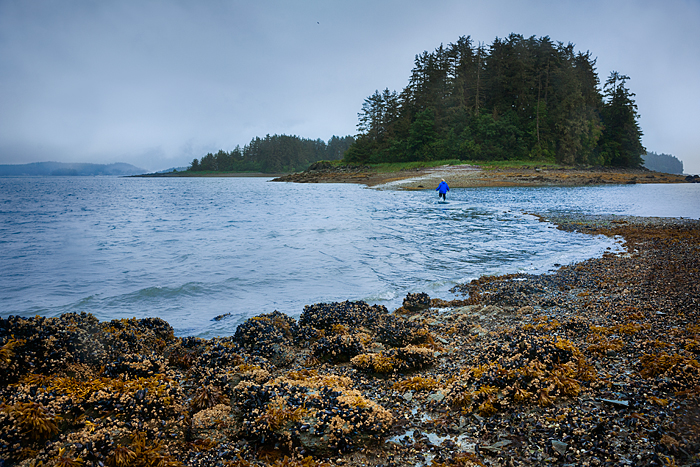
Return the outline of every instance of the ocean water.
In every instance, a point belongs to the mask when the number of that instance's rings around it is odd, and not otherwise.
[[[570,188],[502,188],[452,189],[447,204],[439,204],[434,190],[407,192],[380,190],[347,184],[297,184],[272,182],[264,178],[208,178],[22,177],[0,179],[0,316],[56,316],[66,312],[90,312],[101,320],[160,316],[173,326],[177,335],[208,337],[231,334],[248,317],[277,310],[297,318],[307,304],[358,299],[396,309],[408,292],[426,292],[433,298],[454,299],[449,288],[483,275],[521,272],[540,273],[621,248],[617,239],[561,231],[527,213],[556,211],[700,218],[700,184],[611,186]],[[230,316],[218,322],[212,318],[228,312]]]

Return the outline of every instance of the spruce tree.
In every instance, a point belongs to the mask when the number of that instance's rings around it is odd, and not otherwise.
[[[602,114],[604,127],[600,147],[602,157],[607,165],[623,167],[639,167],[643,164],[642,155],[646,152],[641,142],[642,132],[638,124],[637,106],[632,98],[635,94],[630,92],[624,83],[631,78],[613,71],[610,75],[604,86],[606,101],[604,105]]]

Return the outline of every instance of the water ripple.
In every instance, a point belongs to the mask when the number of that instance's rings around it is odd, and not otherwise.
[[[161,316],[172,324],[178,334],[213,335],[232,334],[238,324],[251,315],[279,310],[296,317],[307,303],[361,299],[395,308],[407,292],[421,292],[449,300],[451,286],[487,274],[549,271],[558,265],[602,255],[606,248],[620,248],[614,239],[559,231],[525,212],[572,211],[621,214],[698,216],[699,185],[562,188],[508,188],[451,190],[448,204],[437,204],[434,191],[404,192],[378,191],[351,185],[316,185],[273,183],[257,178],[158,179],[54,177],[27,178],[0,178],[0,315],[51,316],[70,311],[92,313],[102,320],[129,317]],[[231,318],[213,323],[212,317],[231,312]]]

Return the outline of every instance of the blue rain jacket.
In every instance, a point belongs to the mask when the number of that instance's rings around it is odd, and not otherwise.
[[[450,190],[449,187],[445,181],[441,181],[439,185],[436,189],[437,192],[438,190],[440,194],[443,194]]]

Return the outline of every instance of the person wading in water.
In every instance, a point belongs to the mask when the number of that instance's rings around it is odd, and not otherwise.
[[[446,192],[449,191],[449,187],[445,180],[443,179],[442,179],[439,185],[436,189],[439,193],[439,198],[441,197],[445,202],[446,200]]]

